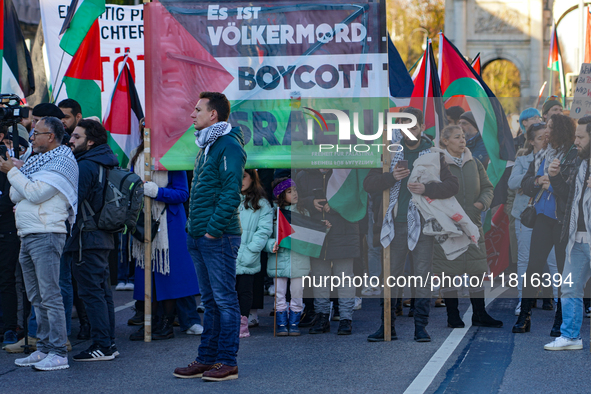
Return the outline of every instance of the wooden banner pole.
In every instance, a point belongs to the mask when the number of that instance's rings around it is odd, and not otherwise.
[[[151,342],[152,324],[152,303],[151,299],[152,291],[152,260],[151,262],[152,236],[151,231],[152,221],[151,208],[152,202],[150,197],[144,196],[144,235],[145,233],[144,242],[145,249],[144,262],[144,311],[144,342]],[[151,181],[151,153],[150,128],[144,128],[144,156],[145,166],[144,168],[145,182]]]
[[[150,197],[145,196],[144,199],[144,247],[145,245],[144,266],[144,342],[151,342],[152,324],[152,263],[151,259],[152,239],[151,229],[152,223],[151,207],[152,201]],[[144,128],[144,158],[145,166],[144,168],[145,182],[151,181],[151,130],[148,128]],[[150,3],[152,0],[143,0],[145,11],[145,4]]]
[[[384,308],[383,312],[384,332],[384,341],[391,341],[391,289],[387,284],[387,279],[390,274],[390,244],[383,251],[382,257],[383,259],[383,286]],[[385,125],[383,133],[383,139],[384,149],[382,156],[383,172],[387,174],[390,170],[390,156],[386,148],[390,143],[387,137],[387,125]],[[390,196],[389,189],[385,189],[383,193],[382,207],[384,218],[388,209]]]

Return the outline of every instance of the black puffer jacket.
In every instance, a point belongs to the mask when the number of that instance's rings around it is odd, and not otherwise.
[[[296,178],[296,182],[298,194],[298,204],[307,210],[312,218],[319,220],[328,220],[332,226],[325,239],[321,253],[320,258],[327,260],[354,258],[360,257],[359,227],[357,222],[353,223],[346,220],[340,215],[333,210],[326,213],[317,211],[314,207],[314,189],[322,189],[324,195],[326,195],[326,187],[332,174],[332,170],[323,175],[318,169],[311,169],[298,172]]]
[[[94,219],[98,221],[98,215],[103,205],[104,191],[104,187],[107,171],[103,171],[103,178],[102,183],[99,178],[100,166],[107,168],[118,166],[118,161],[111,149],[107,144],[103,144],[89,150],[75,154],[79,167],[78,202],[78,210],[76,218],[76,222],[72,229],[71,237],[67,239],[64,251],[71,252],[80,250],[80,227],[83,221],[82,209],[84,205],[84,200],[88,201],[93,211],[97,214]],[[82,246],[85,250],[92,249],[97,249],[101,250],[114,248],[114,243],[113,234],[102,231],[84,231],[82,234]]]

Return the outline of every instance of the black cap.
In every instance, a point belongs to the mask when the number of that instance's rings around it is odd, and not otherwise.
[[[48,103],[42,103],[35,106],[32,114],[33,116],[44,117],[51,116],[60,119],[64,118],[65,116],[59,107],[54,104]]]

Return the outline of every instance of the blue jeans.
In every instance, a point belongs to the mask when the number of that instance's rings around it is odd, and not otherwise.
[[[589,244],[576,242],[574,245],[570,255],[570,259],[567,258],[563,273],[563,281],[572,281],[572,285],[563,283],[561,287],[562,293],[561,297],[563,322],[560,329],[562,336],[572,339],[580,339],[580,331],[583,319],[583,302],[584,288],[587,281],[591,276],[590,260],[591,260]]]
[[[71,335],[71,320],[73,305],[73,301],[74,297],[70,263],[63,254],[60,260],[60,273],[59,284],[64,304],[65,312],[67,335]]]
[[[36,334],[38,338],[37,349],[44,353],[52,352],[60,356],[65,357],[67,353],[66,347],[67,337],[64,306],[59,286],[60,260],[67,234],[47,233],[42,234],[30,234],[21,238],[20,262],[22,269],[24,282],[28,298],[35,310],[38,325]]]
[[[118,278],[118,283],[134,283],[134,266],[132,268],[129,253],[129,245],[131,241],[129,233],[125,234],[120,234],[117,235],[119,239],[118,258],[118,272],[117,270]]]
[[[237,366],[236,358],[239,345],[240,314],[238,298],[236,290],[236,259],[242,236],[236,235],[224,235],[220,238],[210,239],[204,236],[196,239],[188,235],[187,240],[188,250],[195,265],[201,292],[201,299],[205,307],[203,331],[196,361],[208,365],[220,363],[230,366]]]
[[[181,331],[186,331],[195,324],[201,324],[201,319],[197,310],[197,306],[195,296],[192,295],[176,299],[176,305]]]
[[[527,227],[521,224],[520,219],[515,218],[515,228],[518,244],[518,260],[517,264],[518,284],[518,296],[520,301],[522,297],[522,289],[523,279],[522,275],[526,273],[530,255],[530,250],[531,238],[533,229]],[[552,276],[558,272],[555,253],[553,247],[547,259],[548,271]],[[554,297],[558,297],[558,292],[556,287],[552,286]]]
[[[31,308],[31,313],[28,322],[28,327],[27,325],[28,332],[28,336],[35,338],[37,337],[37,329],[38,327],[35,312],[35,308]]]

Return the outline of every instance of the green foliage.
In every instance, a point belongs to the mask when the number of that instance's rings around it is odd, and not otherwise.
[[[387,13],[388,23],[388,29],[395,45],[408,69],[424,54],[425,34],[432,39],[434,53],[437,54],[439,41],[438,34],[444,29],[445,0],[389,0]]]
[[[485,65],[482,71],[482,77],[485,82],[501,102],[507,114],[519,112],[519,100],[512,99],[520,96],[520,73],[517,67],[510,61],[503,59],[497,59]]]

